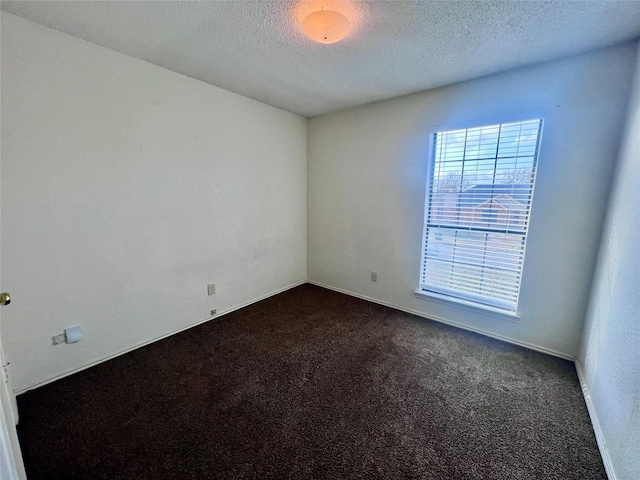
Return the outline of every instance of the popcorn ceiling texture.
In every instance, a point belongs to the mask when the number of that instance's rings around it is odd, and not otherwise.
[[[549,60],[603,46],[633,40],[640,36],[640,1],[548,2],[500,2],[319,1],[134,2],[26,2],[4,1],[1,9],[27,19],[234,92],[304,116],[313,116],[383,99],[454,83],[541,61]],[[344,40],[334,45],[317,44],[301,34],[298,24],[305,15],[322,7],[341,11],[351,19],[354,31]]]

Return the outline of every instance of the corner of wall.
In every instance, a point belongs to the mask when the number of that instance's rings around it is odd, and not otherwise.
[[[637,456],[640,440],[638,429],[637,407],[640,395],[640,327],[637,323],[637,312],[640,305],[640,269],[636,244],[640,229],[640,216],[637,209],[640,174],[638,155],[640,149],[640,42],[636,46],[636,65],[633,88],[629,99],[625,125],[615,160],[616,166],[600,240],[596,266],[592,277],[588,306],[583,324],[582,337],[575,363],[594,431],[607,473],[610,480],[640,478],[640,462]]]
[[[609,480],[617,480],[613,467],[613,464],[607,448],[606,441],[602,431],[595,406],[592,399],[591,394],[584,370],[579,359],[575,359],[574,362],[585,402],[593,428],[596,440],[603,462]]]

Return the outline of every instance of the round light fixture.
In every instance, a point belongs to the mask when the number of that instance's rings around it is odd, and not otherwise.
[[[349,33],[351,25],[349,21],[345,16],[338,12],[329,10],[321,10],[312,13],[305,17],[302,23],[302,27],[305,33],[312,39],[318,42],[327,44],[334,43],[342,39]]]

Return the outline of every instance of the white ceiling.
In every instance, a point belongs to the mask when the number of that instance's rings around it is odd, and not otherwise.
[[[357,105],[462,81],[533,63],[557,58],[603,46],[637,39],[640,35],[640,0],[614,1],[331,1],[146,1],[124,2],[102,1],[2,1],[2,10],[217,86],[305,116],[313,116]],[[313,43],[300,32],[298,23],[307,14],[322,7],[340,11],[351,19],[355,29],[344,41],[329,45]]]

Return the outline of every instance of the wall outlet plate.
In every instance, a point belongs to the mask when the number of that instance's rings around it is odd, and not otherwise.
[[[208,295],[212,295],[215,294],[215,284],[208,284],[207,287],[208,291]]]
[[[377,272],[373,271],[371,273],[371,281],[373,282],[377,282],[377,276],[378,276]]]

